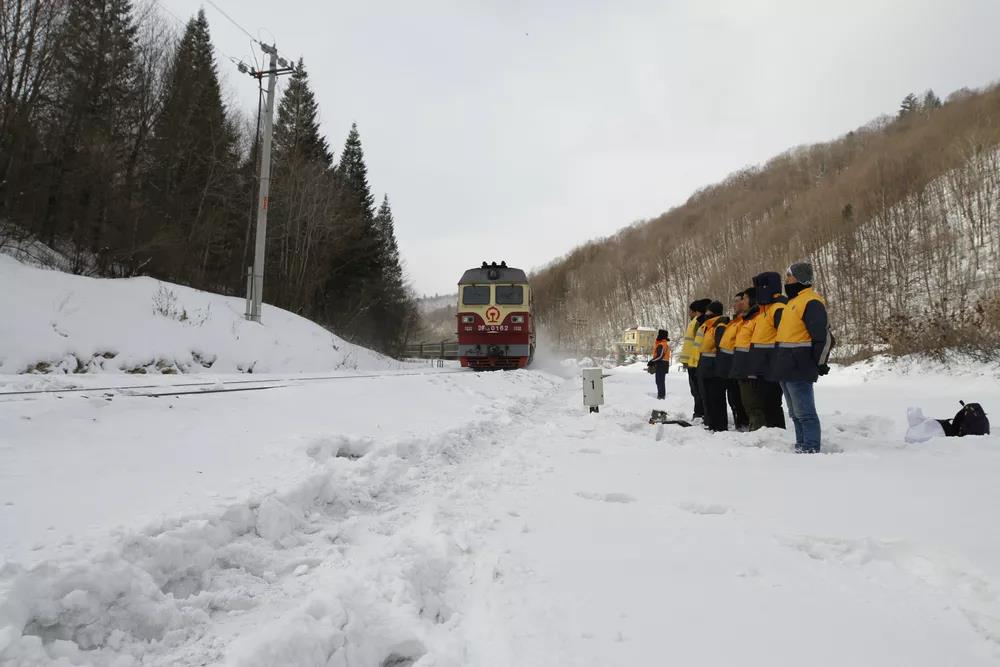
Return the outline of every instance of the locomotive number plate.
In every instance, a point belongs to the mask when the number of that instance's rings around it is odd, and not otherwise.
[[[478,331],[490,333],[505,332],[509,331],[510,327],[507,325],[478,325]]]

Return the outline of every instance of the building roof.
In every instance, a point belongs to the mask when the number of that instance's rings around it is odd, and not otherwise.
[[[528,283],[527,277],[524,271],[520,269],[506,266],[506,262],[488,264],[484,261],[481,267],[466,270],[458,284],[471,284],[497,282],[506,283]]]

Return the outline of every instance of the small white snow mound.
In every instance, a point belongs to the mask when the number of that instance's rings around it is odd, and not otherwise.
[[[909,427],[903,439],[908,443],[919,443],[927,441],[937,437],[945,437],[946,433],[940,422],[934,419],[929,419],[924,416],[922,410],[917,407],[910,407],[907,411],[907,418]]]
[[[257,512],[256,531],[259,536],[267,540],[276,541],[280,540],[293,532],[301,522],[301,518],[288,506],[273,496],[269,496],[261,504]]]
[[[33,267],[0,254],[0,313],[0,373],[51,372],[73,373],[96,372],[183,373],[210,371],[217,373],[242,372],[301,372],[340,369],[383,369],[396,367],[400,364],[374,352],[346,342],[307,319],[264,303],[261,325],[244,320],[245,299],[223,296],[148,278],[96,279]]]

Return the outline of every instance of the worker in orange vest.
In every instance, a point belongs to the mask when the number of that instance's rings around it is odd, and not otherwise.
[[[665,329],[659,329],[654,346],[652,357],[647,365],[654,373],[657,392],[657,399],[661,400],[665,399],[665,376],[669,371],[669,366],[671,355],[668,333]]]

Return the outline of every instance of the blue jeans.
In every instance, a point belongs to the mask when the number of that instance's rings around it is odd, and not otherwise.
[[[814,381],[784,381],[780,383],[784,394],[789,414],[793,422],[796,437],[795,450],[801,452],[816,453],[820,451],[821,443],[821,425],[815,408],[814,391]]]

